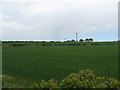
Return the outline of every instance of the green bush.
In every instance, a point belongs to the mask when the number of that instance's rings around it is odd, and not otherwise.
[[[120,88],[120,84],[117,80],[113,78],[97,77],[94,75],[93,71],[89,70],[81,70],[80,72],[76,74],[77,73],[72,73],[65,78],[65,79],[60,82],[62,83],[56,84],[58,83],[54,80],[48,80],[46,83],[43,79],[40,84],[41,85],[37,85],[34,87],[41,88]]]
[[[34,82],[27,81],[22,79],[16,79],[15,77],[6,75],[2,75],[2,88],[31,88],[32,86],[30,85]]]
[[[81,70],[78,74],[72,73],[69,75],[63,80],[62,81],[60,85],[60,87],[65,88],[85,88],[94,87],[95,81],[95,74],[94,76],[93,71],[89,70]]]
[[[53,80],[48,80],[46,83],[43,79],[40,84],[41,85],[39,85],[35,83],[32,85],[36,88],[58,88],[57,81],[56,81],[52,79]]]
[[[39,84],[37,83],[33,83],[33,85],[31,85],[32,81],[29,81],[16,79],[13,77],[5,75],[2,76],[2,84],[3,88],[49,88],[53,89],[60,88],[115,88],[120,89],[120,82],[117,82],[119,81],[113,78],[99,77],[101,76],[97,77],[95,76],[93,72],[94,71],[88,70],[82,70],[78,73],[72,73],[69,75],[64,79],[60,82],[59,83],[56,81],[52,79],[53,80],[44,81],[43,79]]]

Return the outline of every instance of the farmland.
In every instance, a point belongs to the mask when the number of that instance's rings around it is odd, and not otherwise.
[[[91,43],[80,43],[79,42],[80,46],[54,46],[52,42],[51,46],[45,46],[35,45],[40,43],[24,43],[19,42],[17,43],[3,43],[3,52],[2,50],[3,57],[2,61],[3,69],[3,74],[12,76],[16,78],[17,79],[25,79],[27,80],[39,82],[41,80],[48,80],[53,78],[54,79],[59,81],[63,79],[69,74],[72,72],[77,72],[80,70],[86,69],[90,69],[94,71],[97,74],[95,75],[101,76],[112,77],[117,78],[118,66],[117,61],[118,63],[118,48],[116,43],[114,43],[116,45],[111,45],[113,42],[108,45],[104,42],[105,43],[100,42],[105,45],[100,45],[97,43],[97,45],[91,45]],[[14,44],[30,44],[27,46],[7,46]],[[93,42],[92,44],[96,44],[96,43]]]

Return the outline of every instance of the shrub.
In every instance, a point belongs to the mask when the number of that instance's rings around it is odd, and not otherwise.
[[[36,87],[41,88],[120,88],[120,84],[117,80],[113,78],[97,77],[94,75],[93,71],[88,69],[89,70],[81,70],[79,73],[75,74],[77,73],[72,73],[65,78],[65,79],[60,82],[62,83],[57,84],[57,81],[53,80],[48,80],[46,83],[43,79],[40,84],[41,85],[36,85]]]
[[[63,80],[62,81],[60,85],[62,88],[87,88],[94,87],[95,81],[95,74],[94,76],[93,71],[89,70],[82,70],[77,74],[73,73],[68,76]]]
[[[27,81],[22,79],[23,80],[19,79],[14,78],[16,77],[6,75],[2,75],[2,88],[32,88],[31,87],[32,82],[28,81],[30,82]],[[11,90],[13,89],[9,89]],[[5,89],[3,89],[3,90],[4,90]]]
[[[56,81],[52,79],[53,80],[48,80],[46,83],[43,79],[40,84],[41,85],[37,85],[36,88],[39,88],[37,87],[42,88],[58,88],[57,81]]]

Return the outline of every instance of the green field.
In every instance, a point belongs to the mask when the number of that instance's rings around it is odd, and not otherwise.
[[[85,46],[50,46],[46,47],[34,46],[10,47],[3,47],[2,56],[3,74],[12,76],[16,78],[17,79],[24,79],[38,82],[41,80],[48,80],[53,78],[54,79],[59,81],[63,79],[69,74],[72,72],[77,72],[80,70],[86,69],[90,69],[94,71],[97,74],[95,75],[101,76],[112,77],[117,78],[118,67],[118,50],[117,45],[106,45],[94,46],[89,45]]]

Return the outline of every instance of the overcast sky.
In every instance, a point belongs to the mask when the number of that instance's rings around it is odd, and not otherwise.
[[[78,35],[78,38],[83,38],[83,39],[92,37],[96,41],[105,40],[103,41],[110,40],[117,40],[118,38],[118,1],[120,0],[1,0],[0,3],[0,35],[2,31],[2,40],[42,40],[40,41],[49,40],[62,40],[67,39],[65,40],[75,39],[75,34],[77,31]]]

